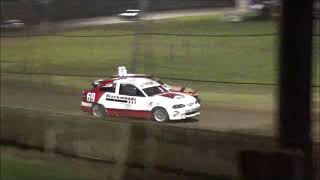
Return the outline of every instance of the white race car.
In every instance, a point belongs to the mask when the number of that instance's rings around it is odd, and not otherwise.
[[[25,24],[20,20],[14,19],[10,19],[12,20],[8,20],[1,22],[0,27],[0,29],[5,30],[21,30],[25,28]]]
[[[95,116],[101,118],[108,116],[114,116],[131,117],[151,119],[161,122],[172,120],[179,120],[200,115],[200,104],[196,98],[188,94],[180,92],[174,92],[170,91],[165,87],[152,79],[143,77],[126,77],[125,74],[118,73],[121,76],[106,80],[98,80],[93,83],[93,89],[89,90],[84,90],[81,105],[82,110],[85,112],[91,113]]]
[[[124,10],[126,11],[117,15],[122,19],[127,20],[137,20],[141,17],[142,13],[141,10],[137,9],[126,9],[128,10]]]

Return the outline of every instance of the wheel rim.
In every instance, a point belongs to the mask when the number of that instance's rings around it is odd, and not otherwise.
[[[165,111],[161,109],[159,109],[154,112],[154,117],[156,121],[165,121],[167,117],[167,115]]]
[[[102,111],[100,106],[99,105],[95,105],[94,107],[93,105],[93,115],[99,118],[103,117],[104,115]]]

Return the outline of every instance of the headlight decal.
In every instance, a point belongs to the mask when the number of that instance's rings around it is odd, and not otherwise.
[[[183,104],[178,104],[176,105],[175,106],[174,104],[173,109],[177,109],[185,107],[185,105]]]

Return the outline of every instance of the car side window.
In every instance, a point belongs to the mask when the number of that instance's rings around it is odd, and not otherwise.
[[[132,85],[128,84],[120,84],[120,87],[119,94],[122,95],[132,96],[145,97],[143,93],[136,87]]]
[[[101,91],[108,92],[115,93],[115,87],[101,87],[100,89]]]

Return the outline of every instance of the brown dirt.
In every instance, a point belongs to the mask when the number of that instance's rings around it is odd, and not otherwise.
[[[169,126],[177,126],[189,128],[196,128],[210,130],[257,134],[270,136],[274,135],[276,113],[271,111],[263,111],[239,109],[228,107],[222,107],[218,105],[209,105],[203,104],[202,107],[201,115],[198,120],[190,119],[183,121],[177,121],[166,124]],[[53,88],[47,85],[21,84],[11,82],[1,81],[1,106],[5,106],[22,107],[32,109],[37,109],[62,113],[89,116],[88,114],[84,113],[80,110],[81,94],[81,89],[69,89]],[[317,138],[319,138],[319,119],[317,114],[315,117],[314,125]],[[133,121],[144,123],[154,123],[147,121],[134,119]],[[124,119],[116,118],[119,121],[124,121]]]

